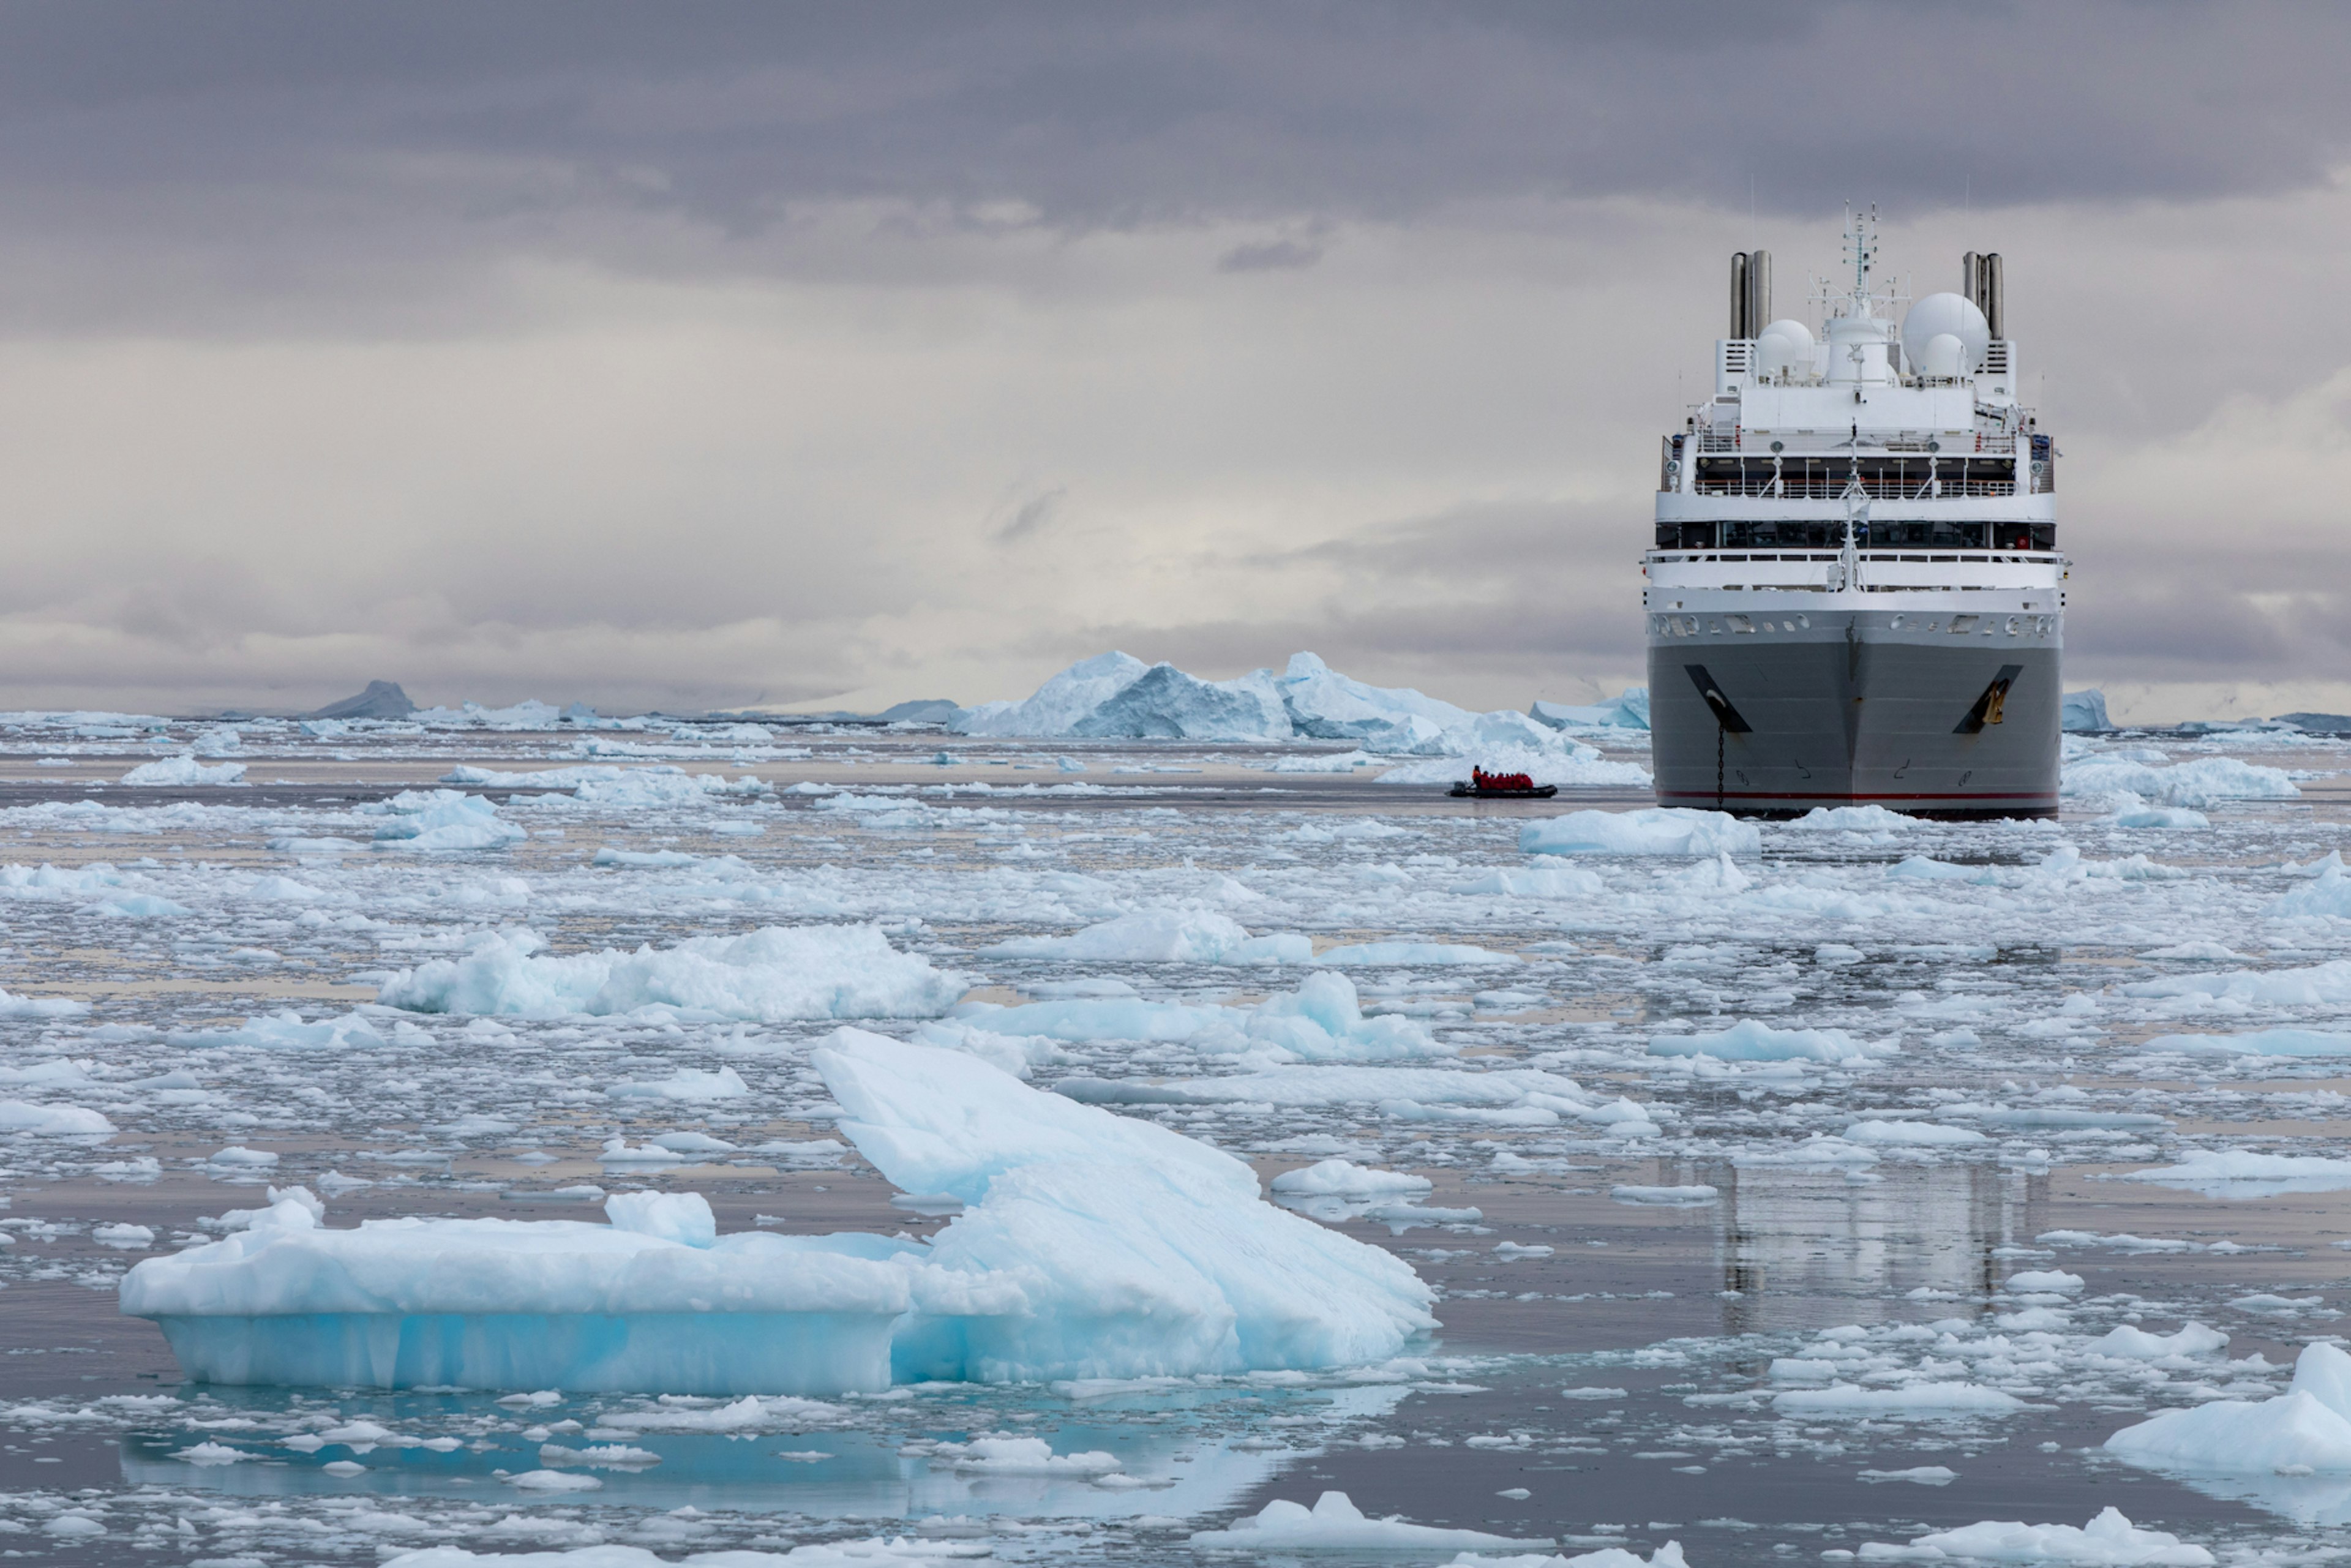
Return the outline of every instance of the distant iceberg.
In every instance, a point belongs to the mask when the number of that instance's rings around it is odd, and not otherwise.
[[[400,1218],[328,1228],[318,1198],[292,1188],[224,1240],[140,1262],[121,1281],[121,1311],[158,1321],[187,1375],[213,1383],[400,1387],[427,1385],[731,1396],[860,1393],[926,1378],[994,1382],[1216,1375],[1341,1366],[1386,1360],[1435,1324],[1430,1289],[1397,1257],[1267,1203],[1248,1164],[1175,1132],[1029,1087],[975,1055],[841,1029],[810,1059],[841,1107],[841,1132],[903,1191],[955,1197],[966,1208],[930,1242],[873,1235],[720,1234],[699,1195],[620,1194],[606,1204],[611,1222]]]
[[[1632,728],[1646,731],[1650,728],[1649,693],[1646,686],[1629,687],[1616,698],[1592,706],[1573,706],[1537,701],[1531,706],[1530,715],[1541,723],[1562,728]]]
[[[2096,733],[2109,731],[2115,727],[2109,716],[2105,699],[2101,689],[2091,689],[2083,691],[2064,693],[2062,699],[2061,727],[2064,731],[2076,733]]]
[[[1397,783],[1445,782],[1460,772],[1450,758],[1476,758],[1496,771],[1528,771],[1540,781],[1571,785],[1648,783],[1649,774],[1636,764],[1604,761],[1596,750],[1570,739],[1562,731],[1593,715],[1593,726],[1646,732],[1647,694],[1638,687],[1595,709],[1566,709],[1538,703],[1533,716],[1503,709],[1479,715],[1410,688],[1380,688],[1339,674],[1311,651],[1294,654],[1280,678],[1262,669],[1222,683],[1201,680],[1168,664],[1151,665],[1115,651],[1079,663],[1051,677],[1026,700],[988,702],[956,713],[946,727],[958,734],[1008,737],[1178,738],[1203,741],[1279,743],[1297,739],[1353,742],[1365,757],[1426,757],[1435,760],[1382,775]]]

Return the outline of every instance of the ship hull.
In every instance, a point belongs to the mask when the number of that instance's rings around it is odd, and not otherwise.
[[[1656,789],[1660,804],[1775,816],[1871,802],[1910,814],[1940,817],[2049,817],[2057,814],[2061,713],[2061,623],[2050,617],[1970,616],[1969,632],[1954,635],[1944,618],[1855,612],[1764,621],[1769,632],[1711,630],[1727,622],[1754,624],[1750,616],[1670,620],[1667,624],[1699,627],[1693,634],[1651,636],[1649,666]]]

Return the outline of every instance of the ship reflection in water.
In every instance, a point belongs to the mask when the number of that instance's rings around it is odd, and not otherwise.
[[[2047,1174],[1971,1164],[1886,1166],[1862,1172],[1820,1167],[1726,1167],[1707,1177],[1719,1189],[1713,1248],[1724,1298],[1723,1332],[1729,1334],[1917,1318],[1918,1304],[1943,1301],[1969,1315],[2009,1270],[2001,1249],[2032,1247],[2047,1195]]]

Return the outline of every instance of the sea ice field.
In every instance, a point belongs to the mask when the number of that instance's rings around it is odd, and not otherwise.
[[[970,709],[956,729],[601,718],[538,705],[328,723],[0,715],[0,1552],[40,1563],[528,1565],[1311,1563],[1717,1567],[1784,1562],[2303,1564],[2351,1560],[2351,742],[2273,727],[2069,734],[2060,821],[1935,824],[1867,807],[1775,823],[1653,809],[1637,702],[1506,716],[1385,701],[1311,663],[1228,684],[1092,660],[1028,702]],[[1489,748],[1562,784],[1552,800],[1454,800],[1444,786]]]

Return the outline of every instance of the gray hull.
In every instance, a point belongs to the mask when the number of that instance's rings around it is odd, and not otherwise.
[[[2050,618],[1975,617],[1968,634],[1926,631],[1928,616],[1864,612],[1810,615],[1802,626],[1774,616],[1767,632],[1711,631],[1727,618],[1671,618],[1673,623],[1701,628],[1692,635],[1652,634],[1649,666],[1656,789],[1660,804],[1775,815],[1865,802],[1928,816],[2054,816],[2058,802],[2062,628]]]

